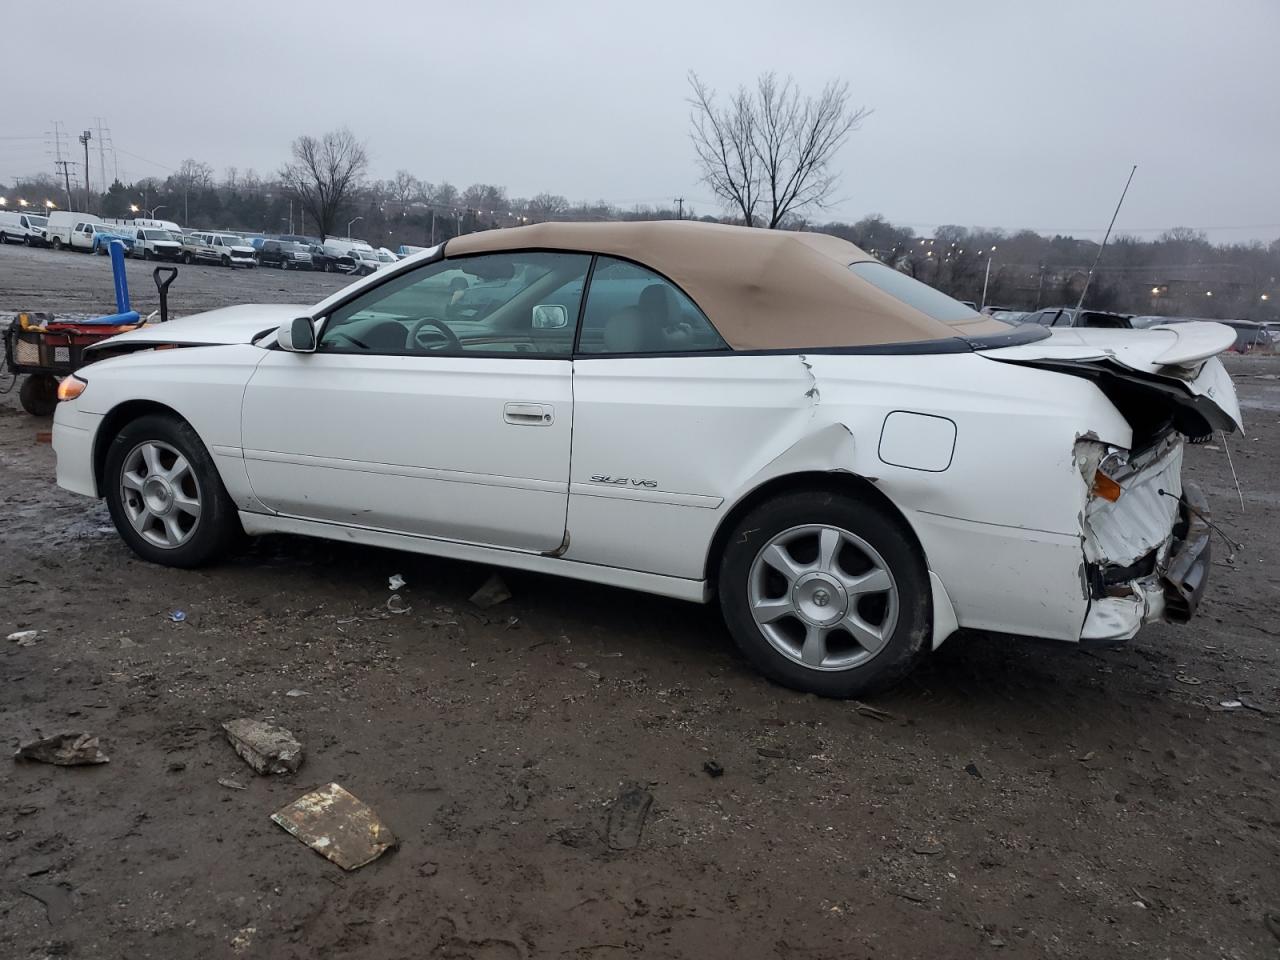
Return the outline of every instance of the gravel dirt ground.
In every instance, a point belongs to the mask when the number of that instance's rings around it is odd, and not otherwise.
[[[490,571],[460,563],[305,539],[265,538],[217,568],[183,572],[137,561],[116,537],[104,508],[54,487],[52,450],[36,436],[50,427],[0,398],[0,634],[38,629],[35,644],[0,646],[0,730],[11,748],[34,734],[84,730],[99,736],[110,763],[76,769],[5,760],[0,775],[0,957],[262,958],[779,957],[1276,958],[1280,953],[1280,573],[1280,359],[1231,358],[1249,430],[1228,440],[1244,494],[1242,510],[1222,441],[1189,450],[1187,471],[1207,489],[1220,524],[1242,545],[1233,555],[1219,539],[1209,592],[1193,625],[1151,627],[1119,649],[1091,650],[978,636],[954,638],[900,688],[869,706],[798,695],[763,681],[741,660],[711,609],[523,573],[504,574],[513,598],[485,611],[467,601]],[[348,875],[271,822],[270,813],[333,780],[370,805],[400,839],[400,848]],[[0,248],[0,309],[96,310],[111,305],[106,263],[86,256]],[[253,300],[315,301],[342,278],[184,268],[171,293],[178,312]],[[295,775],[256,777],[226,742],[219,725],[233,716],[276,721],[303,741],[306,761]],[[637,787],[653,799],[642,825],[617,798]],[[403,575],[405,614],[388,611],[388,576]],[[150,282],[130,264],[137,299]]]

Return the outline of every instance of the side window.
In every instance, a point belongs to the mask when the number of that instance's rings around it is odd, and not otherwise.
[[[318,345],[319,351],[389,355],[458,355],[472,353],[571,357],[583,283],[591,260],[590,255],[545,252],[515,252],[443,260],[423,266],[373,288],[329,315]]]
[[[660,275],[631,262],[600,256],[590,282],[579,345],[579,353],[597,355],[663,353],[693,353],[723,351],[729,348],[702,312],[684,292]]]

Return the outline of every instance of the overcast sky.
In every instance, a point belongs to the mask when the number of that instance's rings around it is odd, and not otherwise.
[[[59,119],[73,135],[101,117],[115,146],[122,179],[166,175],[186,157],[268,174],[278,169],[294,136],[347,125],[368,144],[374,177],[405,168],[427,181],[502,183],[513,197],[547,191],[580,200],[659,204],[681,195],[701,214],[720,209],[699,179],[688,137],[688,69],[724,92],[771,68],[816,92],[828,79],[848,80],[856,102],[875,110],[839,155],[840,197],[823,218],[852,220],[874,211],[924,232],[941,223],[1101,234],[1132,163],[1140,165],[1117,230],[1147,235],[1175,224],[1205,228],[1218,240],[1280,237],[1280,93],[1276,63],[1280,0],[1046,2],[917,0],[913,3],[647,0],[643,3],[318,1],[276,3],[65,0],[3,4],[8,56],[0,128],[0,181],[52,167],[52,150],[40,138]]]

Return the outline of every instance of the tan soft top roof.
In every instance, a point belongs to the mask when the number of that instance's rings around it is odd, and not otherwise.
[[[630,259],[667,276],[693,298],[729,345],[737,350],[826,348],[906,342],[1007,332],[1008,326],[975,314],[973,321],[952,325],[935,320],[862,279],[847,268],[850,263],[875,260],[850,242],[825,234],[760,229],[687,221],[643,221],[639,222],[549,223],[463,235],[446,243],[446,257],[511,250],[543,249],[587,252]]]

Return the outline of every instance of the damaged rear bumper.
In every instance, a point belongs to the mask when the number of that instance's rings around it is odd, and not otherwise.
[[[1178,516],[1166,551],[1156,561],[1155,568],[1150,574],[1107,588],[1107,595],[1092,600],[1081,634],[1081,643],[1101,643],[1122,641],[1133,637],[1145,623],[1159,621],[1185,623],[1194,616],[1207,585],[1211,557],[1208,501],[1195,483],[1184,482],[1178,504]]]

